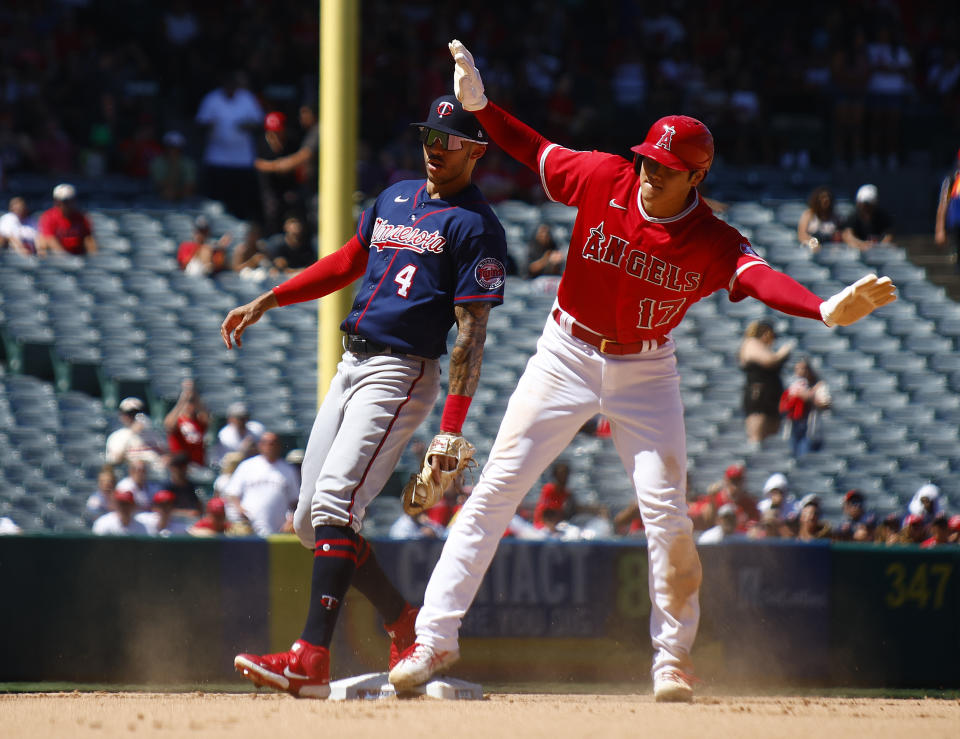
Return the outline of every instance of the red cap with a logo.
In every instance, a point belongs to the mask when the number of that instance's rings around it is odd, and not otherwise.
[[[633,152],[653,160],[669,168],[682,171],[705,170],[710,168],[714,155],[714,142],[713,137],[707,126],[697,119],[681,115],[670,115],[660,119],[651,126],[644,142],[631,148]]]

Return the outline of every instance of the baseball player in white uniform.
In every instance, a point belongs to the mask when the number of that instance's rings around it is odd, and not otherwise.
[[[668,116],[653,124],[643,143],[633,148],[634,161],[607,153],[572,151],[550,142],[488,100],[472,57],[458,40],[449,47],[455,61],[455,91],[464,108],[472,111],[494,141],[510,155],[539,174],[547,197],[578,208],[557,300],[533,355],[511,398],[481,477],[451,528],[440,559],[430,579],[416,624],[416,642],[389,674],[398,692],[418,686],[459,658],[458,630],[516,507],[546,467],[568,445],[584,422],[601,412],[609,419],[615,447],[635,488],[648,542],[654,694],[657,701],[690,701],[693,697],[693,668],[690,653],[698,626],[701,571],[685,500],[686,451],[679,378],[670,331],[694,302],[722,288],[736,301],[751,296],[782,312],[845,326],[896,298],[891,280],[870,275],[825,301],[767,264],[735,229],[717,219],[696,190],[713,162],[713,137],[703,123],[685,116]]]

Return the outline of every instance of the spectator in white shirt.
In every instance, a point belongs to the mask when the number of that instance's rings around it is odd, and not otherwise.
[[[114,495],[117,485],[116,471],[113,465],[108,463],[101,466],[97,476],[97,490],[88,497],[86,504],[86,509],[89,514],[102,514],[114,509]]]
[[[227,496],[234,500],[248,520],[256,535],[265,536],[276,533],[292,531],[292,515],[299,498],[299,484],[295,469],[283,459],[281,442],[277,434],[267,431],[261,437],[258,447],[260,453],[241,462],[232,475],[226,489]]]
[[[739,536],[736,532],[737,523],[736,506],[731,503],[726,503],[719,508],[718,513],[718,523],[714,526],[704,531],[698,539],[698,544],[718,544],[726,539],[735,538]]]
[[[158,536],[165,537],[186,534],[189,527],[193,521],[188,522],[173,515],[176,497],[171,491],[160,489],[152,496],[153,510],[139,513],[134,516],[135,520],[143,524],[149,536]]]
[[[25,199],[21,197],[13,197],[9,203],[9,211],[0,218],[0,248],[6,247],[22,255],[36,255],[36,248],[35,244],[37,233],[36,225],[27,221],[29,213]]]
[[[119,403],[118,416],[121,426],[110,434],[106,439],[105,461],[114,465],[129,463],[132,459],[142,459],[158,472],[163,472],[165,467],[162,457],[165,445],[160,436],[153,428],[150,418],[146,415],[143,401],[135,397],[126,397]]]
[[[230,213],[243,220],[256,220],[259,216],[259,189],[254,168],[255,150],[255,133],[261,129],[265,118],[263,110],[255,97],[246,87],[243,72],[232,72],[227,75],[222,86],[206,94],[202,100],[195,121],[206,130],[207,138],[202,160],[205,195],[222,202]]]
[[[134,514],[137,507],[132,493],[128,491],[116,491],[114,495],[115,510],[101,516],[93,523],[92,532],[97,535],[147,535],[148,531],[143,523],[135,519]]]
[[[4,517],[0,517],[0,535],[14,535],[22,533],[21,527],[14,522],[11,518],[3,516]]]
[[[116,484],[116,490],[128,490],[133,494],[138,509],[142,511],[149,511],[155,494],[161,489],[160,483],[148,479],[149,467],[144,459],[131,459],[128,465],[127,475]]]
[[[394,539],[444,538],[445,527],[431,520],[423,513],[411,515],[403,512],[391,526],[389,532],[389,538]]]
[[[227,412],[227,422],[218,432],[218,441],[213,455],[214,461],[221,461],[226,454],[234,452],[240,453],[244,459],[256,453],[258,443],[265,430],[264,424],[250,419],[247,407],[243,402],[236,402],[229,406]]]

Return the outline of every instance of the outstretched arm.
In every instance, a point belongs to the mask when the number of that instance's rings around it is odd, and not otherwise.
[[[267,160],[260,158],[255,159],[254,166],[259,171],[269,173],[287,173],[295,170],[309,161],[314,154],[313,150],[307,147],[302,147],[293,153],[274,160]]]
[[[743,271],[737,278],[737,286],[744,293],[759,300],[775,310],[791,315],[821,320],[829,326],[844,326],[852,324],[875,310],[896,300],[896,289],[889,277],[878,278],[875,274],[867,275],[826,300],[820,298],[789,276],[764,265],[757,264]]]
[[[246,304],[230,311],[221,326],[221,336],[227,348],[231,349],[235,341],[237,348],[242,346],[241,336],[248,327],[258,321],[267,310],[280,306],[317,299],[345,287],[362,274],[366,267],[368,254],[355,235],[347,244],[337,251],[321,259],[301,272]]]
[[[812,292],[792,278],[761,263],[757,263],[744,270],[737,278],[737,286],[740,291],[783,313],[813,319],[821,320],[820,306],[824,300]]]

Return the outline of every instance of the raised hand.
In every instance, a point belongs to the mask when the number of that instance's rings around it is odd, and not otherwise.
[[[475,111],[484,108],[488,101],[484,93],[484,86],[478,70],[475,65],[473,56],[459,40],[454,39],[447,45],[455,62],[454,85],[454,91],[463,108],[468,111]]]

